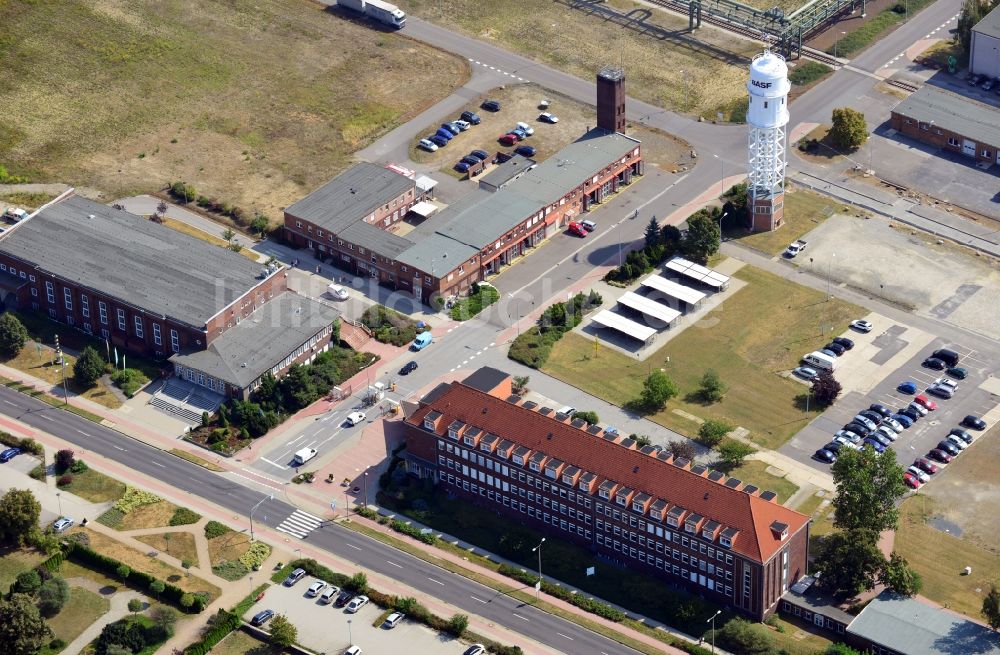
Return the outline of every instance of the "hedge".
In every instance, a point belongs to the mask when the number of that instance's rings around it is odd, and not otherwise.
[[[104,555],[88,547],[77,542],[64,542],[66,557],[77,560],[115,578],[120,577],[118,573],[119,567],[125,565],[121,561]],[[160,595],[160,599],[180,607],[184,611],[188,613],[200,613],[206,608],[206,599],[201,595],[193,594],[194,602],[187,608],[182,603],[182,597],[189,593],[174,585],[164,581],[164,590]],[[143,589],[148,589],[151,583],[157,580],[156,577],[142,571],[130,570],[124,581],[131,582]]]
[[[432,545],[436,543],[438,539],[436,535],[431,532],[423,532],[411,524],[396,519],[392,519],[388,524],[390,528],[397,532],[407,535],[427,544]]]
[[[52,555],[41,564],[42,567],[51,572],[57,571],[65,559],[65,555],[61,550]]]
[[[20,448],[21,450],[40,457],[44,457],[44,450],[42,445],[33,439],[29,438],[20,438],[5,432],[0,432],[0,443],[12,447]]]
[[[205,632],[200,640],[190,645],[183,651],[185,655],[205,655],[223,639],[242,625],[242,615],[248,611],[256,601],[257,597],[266,590],[269,585],[265,583],[259,586],[230,610],[219,609],[216,616],[216,620],[209,629]]]
[[[564,587],[542,581],[542,591],[550,595],[563,600],[594,614],[615,622],[623,622],[627,617],[626,613],[610,605],[579,594],[574,594]],[[528,585],[534,586],[538,581],[537,576],[517,567],[503,564],[498,569],[499,573]]]

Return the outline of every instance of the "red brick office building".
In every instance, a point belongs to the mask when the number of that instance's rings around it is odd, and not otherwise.
[[[648,446],[638,450],[633,441],[511,395],[511,377],[497,369],[483,368],[465,380],[442,385],[431,391],[405,420],[407,466],[411,475],[433,479],[441,490],[523,524],[577,544],[631,569],[637,569],[762,621],[776,609],[783,593],[807,571],[809,518],[777,503],[776,495],[681,458],[675,459]]]
[[[897,104],[892,110],[890,121],[892,128],[900,134],[929,144],[943,150],[964,156],[977,163],[987,166],[1000,163],[1000,111],[995,107],[961,95],[927,84]]]

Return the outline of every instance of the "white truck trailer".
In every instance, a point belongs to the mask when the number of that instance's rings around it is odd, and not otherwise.
[[[363,14],[382,24],[398,29],[405,27],[406,14],[396,6],[383,0],[337,0],[338,6]]]

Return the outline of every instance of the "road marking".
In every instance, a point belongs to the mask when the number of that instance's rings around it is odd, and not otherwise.
[[[469,361],[469,359],[467,359],[463,361],[462,364],[463,365],[467,364]]]
[[[155,461],[151,461],[152,465],[156,465],[162,468],[167,468],[166,466],[160,463]]]
[[[126,449],[116,445],[112,444],[113,447],[121,451],[126,451]]]
[[[55,420],[45,414],[39,414],[40,417],[48,421],[53,421]]]
[[[555,633],[567,639],[572,640],[573,640],[573,638],[569,636],[559,632],[557,632]]]
[[[306,434],[301,434],[300,436],[288,442],[287,445],[291,445],[304,438]]]
[[[3,401],[9,405],[17,407],[16,403],[10,401],[6,399],[3,399]]]
[[[388,564],[398,568],[402,568],[404,567],[394,562],[387,560],[386,560]]]
[[[75,429],[76,432],[84,436],[88,437],[92,436],[87,433],[81,430],[77,429]]]
[[[304,539],[308,534],[322,525],[323,519],[299,510],[295,510],[292,514],[287,517],[277,526],[276,530]]]
[[[484,604],[488,602],[486,601],[474,596],[471,596],[469,597],[476,601]]]
[[[512,612],[512,615],[516,617],[526,621],[531,621],[528,618],[518,614]]]
[[[261,457],[260,460],[268,463],[282,470],[288,470],[289,467],[283,465],[263,457]]]
[[[491,342],[489,345],[489,347],[491,347],[495,346],[495,342]]]
[[[348,543],[347,546],[348,546],[357,550],[363,550],[362,548],[353,544]]]
[[[234,471],[230,471],[231,474],[235,476],[240,477],[250,482],[273,489],[277,491],[282,491],[281,487],[277,487],[246,476]]]
[[[427,578],[427,579],[433,582],[442,586],[445,586],[445,583],[430,577]]]

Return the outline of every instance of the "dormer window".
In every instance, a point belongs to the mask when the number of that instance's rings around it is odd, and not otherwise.
[[[523,465],[524,463],[524,459],[522,456],[518,455],[514,455],[512,459],[513,463],[519,465]]]
[[[489,452],[491,451],[491,445],[485,442],[480,444],[480,448],[482,451]]]
[[[644,512],[644,510],[643,503],[637,501],[632,503],[632,510],[640,513]]]
[[[690,533],[694,533],[697,526],[693,523],[689,522],[685,524],[685,532]]]
[[[627,506],[627,496],[623,494],[616,496],[616,503],[621,506]]]
[[[726,548],[732,548],[732,543],[730,538],[723,536],[719,540],[720,545]]]
[[[532,461],[529,466],[531,471],[536,471],[536,472],[540,471],[540,467],[538,463],[534,461]]]
[[[434,429],[434,423],[432,420],[428,419],[425,418],[423,425],[423,426],[426,430],[433,431]],[[450,434],[449,436],[454,436]]]
[[[475,441],[474,437],[470,436],[465,436],[463,439],[463,443],[466,445],[473,446],[475,445]]]
[[[563,475],[562,478],[562,482],[565,484],[569,485],[573,485],[573,481],[571,476],[567,475]]]
[[[545,476],[551,479],[556,479],[557,475],[556,473],[556,469],[550,467],[545,469]]]
[[[449,428],[448,432],[448,436],[453,439],[457,439],[458,437],[458,431],[454,428]]]
[[[581,480],[578,486],[578,488],[582,491],[590,492],[589,491],[589,485],[586,481]]]
[[[668,516],[666,520],[667,524],[672,527],[677,528],[678,526],[678,522],[676,518],[672,516]]]
[[[650,517],[655,520],[662,520],[662,516],[663,516],[661,511],[652,510],[650,513]]]
[[[600,489],[599,492],[600,497],[606,500],[610,498],[609,492],[605,489]]]

